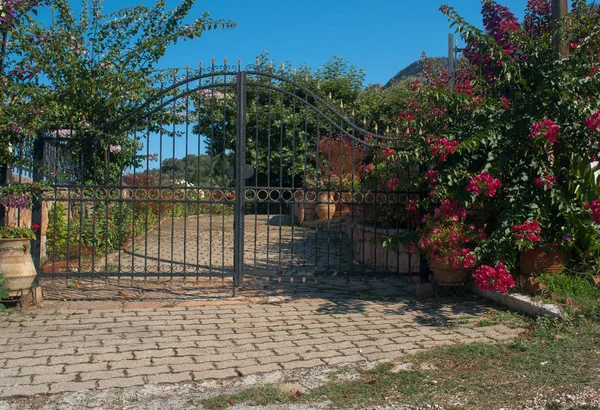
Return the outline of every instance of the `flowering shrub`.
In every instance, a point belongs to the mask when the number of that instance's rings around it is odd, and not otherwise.
[[[513,288],[515,284],[513,277],[506,271],[506,266],[500,262],[494,267],[486,265],[483,265],[476,270],[473,276],[479,289],[492,292],[494,291],[498,291],[504,294],[508,293],[509,289]]]
[[[412,155],[398,157],[405,167],[418,162],[429,167],[420,180],[430,196],[420,207],[441,206],[442,198],[469,210],[486,212],[487,218],[482,222],[485,238],[473,246],[457,246],[454,240],[463,231],[446,221],[427,220],[421,232],[420,248],[430,260],[448,258],[448,264],[482,264],[488,267],[479,273],[504,281],[504,275],[516,266],[522,252],[535,247],[556,243],[571,252],[574,260],[598,265],[600,261],[600,187],[598,157],[600,150],[600,47],[600,12],[582,0],[574,0],[571,12],[561,21],[553,25],[551,0],[528,0],[524,18],[521,22],[509,9],[492,0],[482,1],[483,31],[468,23],[449,6],[440,8],[464,40],[463,57],[457,61],[457,70],[451,78],[444,68],[426,60],[425,75],[428,86],[415,84],[408,95],[407,108],[395,117],[398,129],[406,131],[393,148],[408,147]],[[560,58],[552,40],[557,36],[572,45],[570,53]]]
[[[477,262],[477,257],[472,248],[485,237],[485,231],[477,229],[474,225],[467,225],[465,221],[467,215],[465,209],[459,206],[457,202],[445,199],[441,206],[435,209],[432,215],[426,216],[426,223],[421,233],[418,244],[419,248],[430,262],[439,263],[447,263],[458,269],[462,268],[469,269],[475,267]]]

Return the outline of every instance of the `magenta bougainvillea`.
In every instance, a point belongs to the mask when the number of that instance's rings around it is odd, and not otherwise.
[[[506,266],[500,262],[494,267],[486,265],[483,265],[476,270],[473,276],[479,289],[486,291],[498,291],[505,295],[509,290],[514,287],[515,283],[513,277],[506,270]]]
[[[541,121],[533,123],[530,129],[530,138],[536,138],[543,137],[552,143],[556,142],[560,131],[560,127],[553,121],[549,119],[546,119]]]
[[[503,185],[499,179],[495,178],[486,171],[484,171],[471,179],[466,189],[467,191],[476,195],[483,195],[491,198],[495,196],[498,189]]]

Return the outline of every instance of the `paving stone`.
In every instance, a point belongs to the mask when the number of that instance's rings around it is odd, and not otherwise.
[[[218,370],[208,370],[200,372],[193,372],[193,376],[194,380],[222,379],[233,378],[239,376],[232,367],[228,369]]]
[[[45,375],[50,374],[50,375],[62,373],[66,365],[46,365],[44,366],[21,367],[19,370],[19,375]]]
[[[281,364],[276,363],[272,363],[268,364],[264,364],[246,367],[241,367],[236,369],[244,375],[248,375],[260,373],[268,373],[276,371],[282,370]]]
[[[7,359],[3,367],[9,368],[22,367],[29,367],[48,364],[48,357],[26,357],[28,358],[12,359]]]
[[[191,381],[192,377],[190,372],[182,372],[180,373],[167,373],[152,375],[148,376],[147,379],[149,384],[177,383],[187,381]]]
[[[125,376],[124,369],[119,369],[117,370],[109,370],[99,371],[87,373],[82,372],[79,379],[82,381],[95,380],[104,380],[108,379],[124,377]]]
[[[168,365],[161,365],[159,366],[150,366],[131,368],[126,368],[123,370],[127,373],[127,377],[153,375],[163,373],[169,373],[172,371]]]
[[[223,361],[215,361],[214,364],[217,369],[237,368],[241,367],[245,367],[252,366],[258,364],[257,359],[249,358],[251,359],[245,359],[241,360],[239,359]]]
[[[142,376],[135,377],[127,377],[106,379],[98,381],[98,389],[104,389],[116,387],[123,388],[135,386],[140,386],[146,384]]]
[[[49,393],[53,394],[67,392],[77,392],[89,390],[95,390],[97,381],[78,382],[64,381],[60,381],[50,384]]]
[[[4,387],[0,388],[0,397],[9,397],[28,396],[32,396],[40,394],[44,394],[49,392],[49,387],[45,383],[40,385],[24,385],[8,387]]]
[[[325,365],[325,363],[320,359],[312,359],[310,360],[301,360],[289,362],[281,363],[281,366],[286,370],[301,368],[308,368]]]

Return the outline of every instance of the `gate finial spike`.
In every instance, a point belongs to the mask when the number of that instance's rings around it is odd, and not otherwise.
[[[386,129],[386,134],[390,135],[389,134],[390,132],[390,128],[388,125]]]
[[[281,63],[281,64],[280,68],[282,72],[285,71],[285,67],[284,63]]]
[[[201,59],[199,65],[200,71],[201,71],[203,66],[203,62]]]
[[[238,59],[237,64],[238,62],[238,67],[242,66],[241,65],[241,59]]]
[[[309,77],[308,72],[305,76],[306,83],[307,82],[309,81]]]
[[[352,116],[354,117],[356,113],[354,107],[352,110]]]
[[[293,75],[296,76],[297,74],[297,70],[295,69],[293,69]]]
[[[273,68],[273,64],[272,60],[269,64],[269,69],[272,69]]]
[[[343,111],[344,107],[343,101],[340,101],[340,107]]]
[[[179,69],[174,69],[173,72],[173,77],[176,78],[178,70]]]
[[[378,129],[378,125],[379,124],[375,123],[375,130],[377,133]]]
[[[317,89],[320,90],[321,88],[320,81],[318,81],[317,84]]]
[[[186,69],[185,67],[187,73],[188,70],[189,71],[190,68],[189,65],[186,65]]]
[[[212,62],[213,66],[215,63],[215,59],[216,58],[212,57]]]
[[[363,119],[363,123],[365,126],[365,128],[367,124],[367,120],[365,116]]]
[[[328,97],[331,101],[332,98],[332,94],[333,93],[329,92]]]
[[[227,58],[224,58],[224,64],[226,67],[228,60],[227,62]]]

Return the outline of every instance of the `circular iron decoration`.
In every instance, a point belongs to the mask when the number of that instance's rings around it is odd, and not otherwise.
[[[160,190],[161,199],[164,200],[171,200],[173,197],[173,193],[171,189],[164,189]]]
[[[287,189],[281,193],[281,199],[285,202],[290,202],[292,199],[293,201],[293,194],[291,190]]]
[[[212,191],[212,199],[215,201],[220,201],[222,200],[224,195],[223,196],[223,191],[219,190],[216,190]]]
[[[107,198],[107,190],[103,188],[100,188],[95,190],[95,197],[96,199],[100,199],[102,200]]]
[[[364,194],[360,193],[354,193],[353,196],[353,202],[357,203],[361,203],[363,202],[365,198],[364,199]]]
[[[115,188],[112,188],[108,190],[108,195],[109,199],[111,199],[115,200],[120,198],[120,190]]]
[[[257,196],[258,200],[261,201],[265,201],[269,198],[269,194],[266,189],[262,189],[258,191]]]
[[[375,194],[369,192],[364,195],[365,202],[371,204],[375,202]]]
[[[152,188],[154,189],[150,189],[147,191],[147,195],[148,199],[153,200],[158,200],[160,197],[160,193],[158,189]],[[141,191],[146,191],[144,190],[143,190]],[[142,198],[140,199],[145,199],[143,198]]]
[[[253,201],[255,200],[257,195],[255,190],[253,189],[247,189],[245,192],[245,199],[248,201]]]
[[[315,191],[307,191],[305,197],[306,197],[306,201],[311,202],[315,202],[317,198],[317,195]]]
[[[269,194],[269,199],[272,201],[278,201],[281,197],[281,192],[278,190],[271,190]]]

